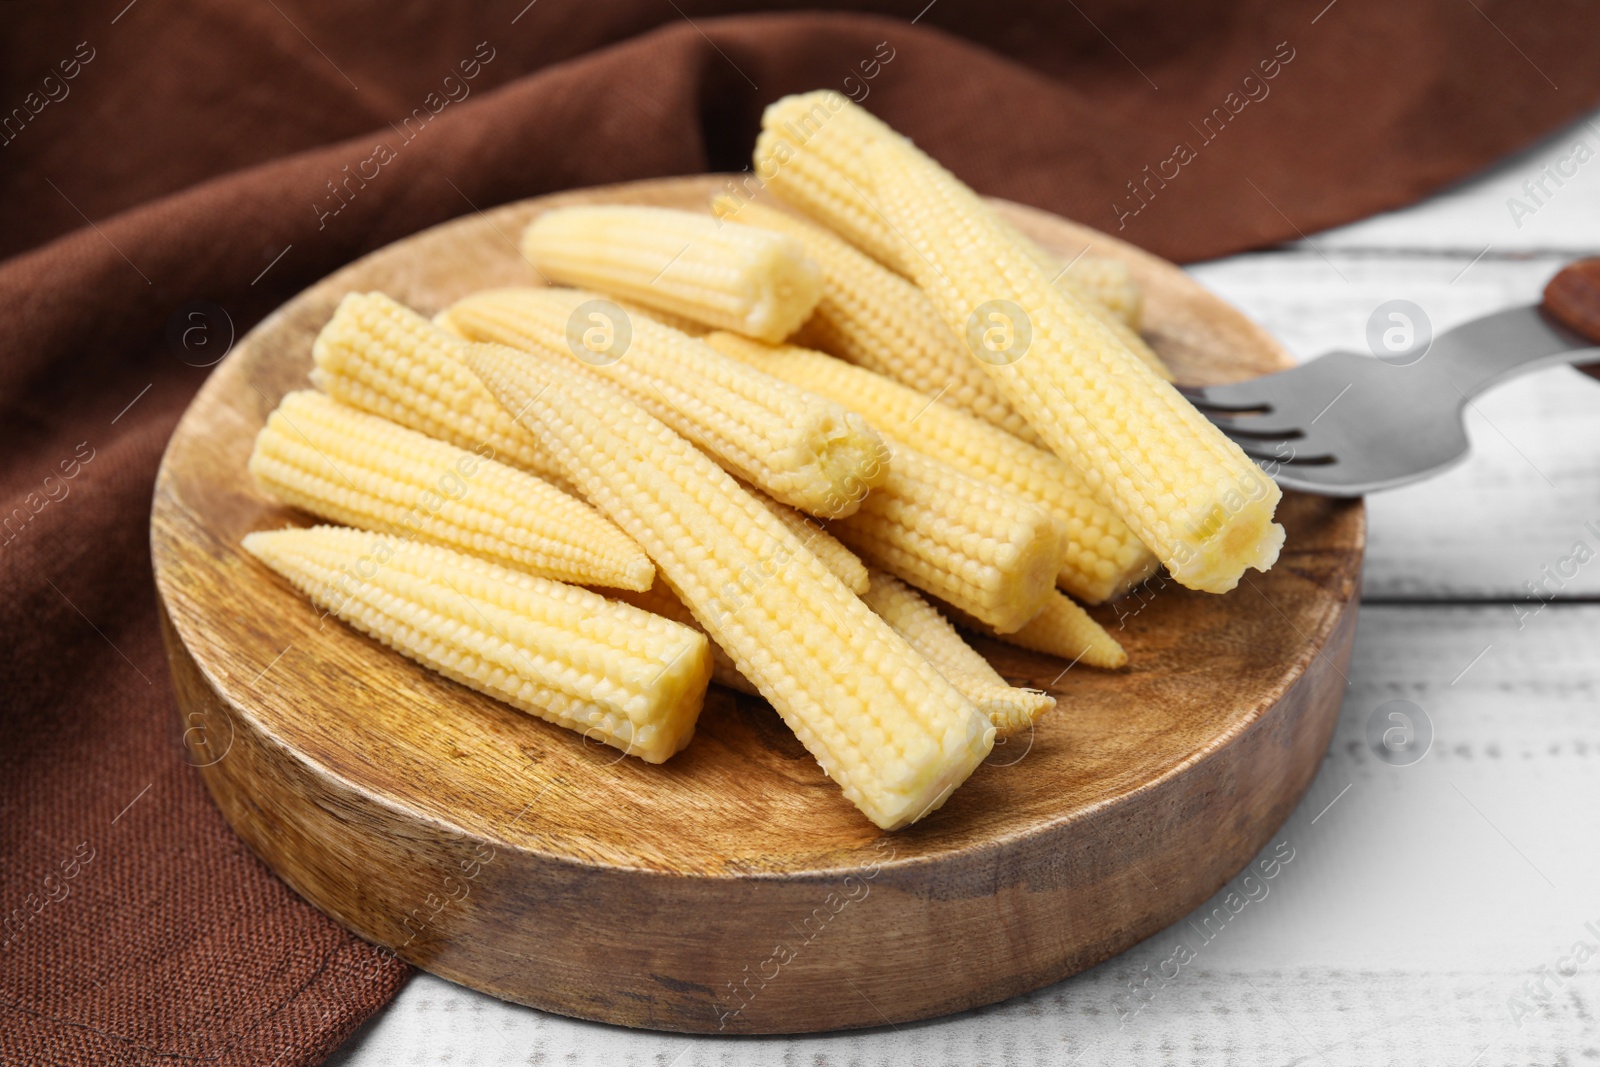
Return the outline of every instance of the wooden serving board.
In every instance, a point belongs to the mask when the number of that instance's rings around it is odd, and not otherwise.
[[[346,291],[379,289],[427,314],[480,287],[534,282],[514,243],[533,214],[561,203],[620,201],[702,208],[725,179],[707,176],[612,186],[513,204],[424,231],[355,262],[297,297],[253,330],[218,367],[177,428],[157,479],[151,547],[188,754],[236,831],[302,896],[349,928],[427,970],[506,999],[573,1016],[633,1026],[715,1033],[801,1032],[898,1023],[988,1004],[1064,978],[1127,948],[1203,902],[1267,843],[1309,785],[1330,736],[1346,681],[1365,531],[1362,504],[1286,494],[1279,514],[1289,536],[1278,566],[1223,597],[1189,592],[1167,582],[1095,613],[1129,649],[1131,669],[1107,674],[975,639],[1008,679],[1054,692],[1061,705],[1028,735],[1005,742],[940,811],[901,833],[883,834],[851,807],[765,703],[712,687],[693,744],[664,766],[649,766],[446,681],[329,619],[238,548],[246,532],[308,521],[257,492],[245,470],[253,437],[284,392],[305,386],[312,339]],[[1172,266],[1097,232],[1017,205],[999,205],[1024,231],[1068,258],[1084,248],[1128,261],[1147,296],[1147,335],[1184,381],[1207,383],[1253,376],[1287,364],[1276,342]]]

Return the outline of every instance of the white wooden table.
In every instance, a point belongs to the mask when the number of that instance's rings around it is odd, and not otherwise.
[[[1469,418],[1472,458],[1436,481],[1370,498],[1371,537],[1351,681],[1334,740],[1305,801],[1275,839],[1293,847],[1295,859],[1175,980],[1129,991],[1174,951],[1182,923],[1081,976],[985,1010],[895,1029],[800,1037],[721,1039],[622,1030],[506,1004],[423,973],[331,1061],[344,1067],[451,1064],[635,1064],[670,1067],[722,1064],[1402,1064],[1511,1065],[1585,1062],[1600,1053],[1600,382],[1560,367],[1519,380],[1480,400]],[[1193,274],[1267,326],[1302,360],[1337,346],[1363,350],[1367,316],[1383,301],[1402,297],[1423,307],[1437,331],[1497,307],[1536,300],[1545,281],[1568,259],[1600,253],[1600,160],[1589,162],[1518,228],[1506,200],[1580,139],[1600,150],[1600,112],[1486,175],[1420,205],[1281,248],[1196,266]],[[1364,740],[1369,715],[1392,698],[1422,707],[1435,736],[1428,755],[1408,767],[1382,763]],[[1579,541],[1596,557],[1549,586],[1556,598],[1539,611],[1526,586],[1573,555]]]

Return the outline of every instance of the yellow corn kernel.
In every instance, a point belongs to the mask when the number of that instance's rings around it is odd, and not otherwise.
[[[710,345],[767,373],[815,393],[855,407],[883,436],[906,444],[968,476],[1012,491],[1050,512],[1057,524],[1064,549],[1056,584],[1079,597],[1095,604],[1120,595],[1150,576],[1159,566],[1153,555],[1112,510],[1098,500],[1077,470],[1054,455],[888,379],[826,355],[791,345],[770,346],[720,331],[705,338]]]
[[[1247,568],[1267,569],[1276,561],[1284,530],[1271,520],[1281,491],[1245,454],[1070,295],[1051,287],[1049,277],[980,198],[932,160],[902,140],[881,139],[867,146],[877,204],[916,251],[905,258],[951,328],[966,331],[972,352],[1053,451],[1083,472],[1089,484],[1157,555],[1180,584],[1208,592],[1231,591]]]
[[[695,619],[692,612],[664,582],[657,582],[648,590],[642,592],[626,591],[614,593],[615,598],[643,610],[704,633],[703,629]],[[760,696],[757,688],[740,673],[731,656],[708,635],[708,645],[712,663],[711,682],[754,696]]]
[[[589,499],[646,548],[667,583],[782,717],[851,802],[883,829],[897,829],[936,809],[989,753],[995,731],[973,705],[850,591],[784,526],[703,453],[604,381],[539,362],[502,347],[483,345],[469,356],[469,363],[508,410],[517,411]]]
[[[249,533],[242,542],[246,550],[289,581],[318,606],[403,655],[463,685],[652,763],[661,763],[689,743],[711,671],[710,647],[702,633],[583,589],[509,570],[451,550],[337,526]]]
[[[544,276],[554,282],[597,291],[720,328],[738,331],[763,340],[779,341],[794,331],[811,313],[821,292],[820,273],[797,242],[772,233],[722,222],[707,215],[665,208],[629,205],[589,205],[555,209],[538,216],[523,233],[522,252]]]
[[[569,373],[581,366],[627,392],[636,403],[779,501],[821,517],[838,518],[854,513],[868,491],[884,481],[888,456],[885,444],[862,418],[839,405],[762,374],[696,340],[648,318],[629,316],[591,293],[573,289],[527,288],[480,291],[451,306],[448,320],[471,339],[524,349],[545,360],[554,360]]]
[[[540,576],[578,583],[645,589],[653,582],[654,568],[642,549],[610,522],[583,502],[534,476],[351,408],[313,390],[288,393],[257,435],[248,468],[260,486],[281,501],[326,519],[364,529],[443,545]]]
[[[713,206],[741,223],[787,234],[799,240],[822,271],[823,293],[815,311],[796,337],[799,343],[826,351],[982,419],[1028,442],[1042,443],[944,323],[933,304],[913,283],[878,263],[828,231],[793,214],[723,196]]]
[[[831,524],[830,530],[867,563],[959,606],[1001,630],[1015,630],[1036,614],[1052,591],[1062,552],[1059,533],[1051,514],[1010,491],[972,478],[903,444],[894,444],[887,480],[868,496],[855,516]]]
[[[981,621],[953,608],[948,612],[957,623],[1006,643],[1088,666],[1105,669],[1120,669],[1129,661],[1126,652],[1112,636],[1077,604],[1063,594],[1053,593],[1042,610],[1020,629],[1009,633],[999,633]]]
[[[1040,691],[1013,687],[978,653],[970,647],[943,616],[914,590],[885,572],[871,573],[871,586],[862,599],[978,707],[986,714],[1000,735],[1012,734],[1031,725],[1040,715],[1056,706],[1056,699]]]
[[[532,436],[504,411],[462,361],[464,341],[381,293],[348,294],[313,343],[313,383],[339,401],[472,452],[487,444],[496,460],[559,482],[559,473]]]

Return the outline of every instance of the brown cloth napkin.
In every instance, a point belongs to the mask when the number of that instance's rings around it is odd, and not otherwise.
[[[423,4],[114,0],[98,5],[7,5],[0,49],[0,431],[0,607],[6,650],[0,669],[0,1063],[15,1064],[317,1063],[394,994],[409,972],[299,901],[234,838],[186,761],[156,623],[146,537],[151,486],[165,439],[229,338],[308,284],[355,257],[421,228],[490,205],[574,186],[745,166],[763,105],[783,93],[831,86],[863,102],[986,192],[1051,209],[1183,260],[1281,241],[1414,200],[1532,141],[1600,100],[1600,14],[1591,3],[1168,0],[1051,2],[883,0],[868,14],[735,14],[740,4],[637,0]],[[394,154],[366,183],[333,192],[381,143]]]

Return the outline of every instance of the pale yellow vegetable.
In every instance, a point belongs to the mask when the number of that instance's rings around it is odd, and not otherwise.
[[[248,467],[262,488],[286,503],[326,519],[368,530],[444,545],[506,566],[562,581],[644,590],[654,581],[654,567],[640,547],[590,506],[536,477],[341,404],[320,393],[304,389],[286,395],[257,436]]]
[[[962,625],[1006,643],[1088,666],[1106,669],[1117,669],[1127,665],[1127,653],[1116,640],[1080,606],[1061,593],[1054,593],[1040,612],[1019,630],[1003,634],[953,607],[949,609],[952,618]]]
[[[782,717],[849,799],[878,826],[890,830],[913,822],[941,805],[991,750],[994,731],[982,714],[804,547],[793,533],[699,450],[607,383],[534,360],[506,348],[482,345],[468,361],[509,411],[517,411],[589,499],[647,549],[661,576]]]
[[[826,355],[792,345],[770,346],[720,331],[707,336],[707,343],[768,373],[823,396],[854,407],[888,438],[901,441],[969,476],[1011,490],[1052,513],[1064,545],[1056,584],[1092,604],[1119,596],[1150,576],[1159,564],[1123,521],[1091,492],[1082,476],[1058,457],[887,378]]]
[[[1057,705],[1054,698],[1040,691],[1013,687],[978,653],[969,646],[951,624],[915,590],[884,572],[871,573],[871,586],[862,599],[991,719],[999,735],[1007,735],[1031,726],[1038,717]]]
[[[1059,532],[1050,514],[1012,491],[970,477],[903,444],[895,444],[885,484],[870,493],[855,516],[832,523],[829,529],[867,563],[955,604],[1002,631],[1016,630],[1041,609],[1053,588],[1062,553]]]
[[[826,351],[968,413],[1025,440],[1040,443],[1025,420],[1010,406],[995,383],[975,364],[929,300],[912,282],[878,263],[827,230],[794,215],[758,204],[722,198],[713,205],[741,222],[787,234],[799,240],[823,271],[823,294],[814,313],[796,337],[797,342]]]
[[[711,671],[711,654],[704,634],[584,589],[510,570],[452,550],[346,528],[321,526],[248,534],[243,546],[322,608],[403,655],[466,686],[506,702],[526,712],[656,764],[667,759],[689,743]]]
[[[643,610],[704,633],[690,610],[665,582],[657,582],[649,590],[641,592],[623,591],[614,594],[615,598]],[[759,692],[753,684],[740,673],[731,656],[707,635],[712,665],[711,681],[749,695],[759,696]]]
[[[523,288],[484,291],[467,297],[450,307],[447,320],[469,338],[526,349],[543,360],[555,360],[568,374],[584,369],[626,391],[635,402],[776,499],[814,515],[835,519],[854,513],[865,494],[886,477],[887,447],[867,423],[845,407],[763,374],[664,324],[595,304],[596,294],[565,288]]]
[[[1157,555],[1180,584],[1210,593],[1231,591],[1248,568],[1266,570],[1276,561],[1284,529],[1272,521],[1281,491],[1244,453],[1071,296],[1052,287],[1042,268],[997,220],[989,206],[935,162],[902,140],[885,138],[867,145],[877,203],[917,254],[906,256],[913,272],[952,329],[965,331],[973,354],[1054,452],[1083,472],[1089,484]]]
[[[869,591],[868,569],[846,547],[799,513],[776,502],[741,481],[740,486],[794,532],[799,540],[837,577],[858,596]],[[607,592],[619,599],[672,620],[699,628],[690,611],[665,582],[657,582],[649,590],[642,592]],[[713,640],[711,646],[714,667],[712,681],[757,696],[759,691],[736,668],[730,655]]]
[[[524,233],[521,250],[545,278],[558,283],[593,290],[719,328],[734,330],[763,340],[778,341],[789,335],[809,316],[821,292],[820,272],[796,241],[766,231],[730,224],[703,214],[658,207],[627,205],[587,205],[554,209],[538,216]]]
[[[797,537],[799,541],[848,587],[859,596],[869,588],[868,570],[859,558],[815,520],[771,498],[748,483],[740,482],[741,486],[759,503],[765,507]]]
[[[1110,311],[1135,332],[1141,328],[1143,313],[1143,294],[1126,264],[1119,260],[1093,255],[1083,255],[1070,265],[1062,281],[1069,281]]]
[[[878,139],[899,137],[892,129],[836,91],[824,90],[782,97],[766,107],[753,155],[754,172],[764,189],[836,233],[880,263],[908,274],[901,262],[906,250],[889,220],[880,212],[871,193],[872,178],[864,153]]]
[[[755,170],[773,193],[813,219],[830,228],[886,266],[916,280],[919,256],[909,247],[876,197],[865,154],[868,146],[883,141],[902,141],[890,127],[834,91],[820,91],[782,98],[767,107],[754,155]],[[998,220],[1027,253],[1047,269],[1051,282],[1069,293],[1158,374],[1170,380],[1171,373],[1137,333],[1137,288],[1130,298],[1131,277],[1109,266],[1062,271],[1062,262],[1014,230],[1009,224]],[[734,199],[722,212],[756,224],[756,214],[747,215],[744,205]],[[1107,299],[1134,311],[1134,317],[1125,320],[1101,302],[1101,286]],[[832,351],[825,334],[817,345]]]
[[[312,383],[339,401],[472,452],[488,445],[495,460],[548,478],[559,479],[558,471],[531,435],[503,410],[461,360],[466,347],[462,339],[381,293],[349,293],[314,341]]]

